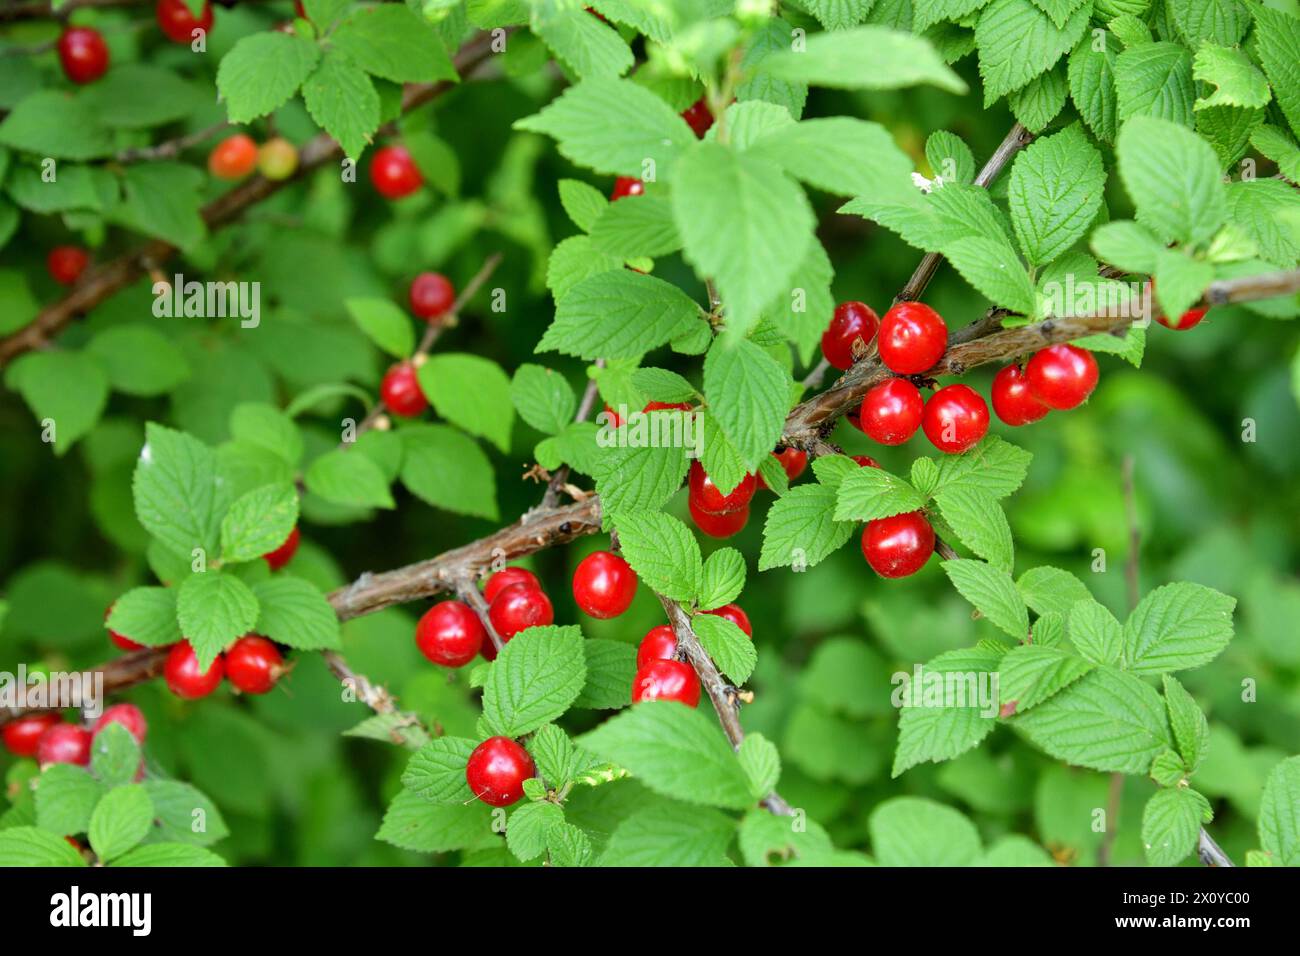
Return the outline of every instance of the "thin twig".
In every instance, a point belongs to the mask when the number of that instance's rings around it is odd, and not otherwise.
[[[117,163],[129,163],[138,161],[168,159],[174,158],[186,150],[202,143],[231,127],[229,121],[222,121],[208,127],[168,141],[151,146],[130,148],[118,152],[114,158]]]
[[[475,578],[465,577],[456,584],[456,591],[461,600],[472,608],[478,616],[495,650],[499,654],[504,646],[505,642],[496,630],[490,619],[489,606],[484,596],[477,586]]]
[[[555,507],[558,502],[560,493],[566,489],[570,470],[566,463],[560,466],[551,476],[539,508],[543,510]],[[574,423],[586,421],[593,410],[598,393],[598,379],[593,376],[588,381],[574,417]],[[605,359],[597,358],[594,363],[597,369],[605,368]]]

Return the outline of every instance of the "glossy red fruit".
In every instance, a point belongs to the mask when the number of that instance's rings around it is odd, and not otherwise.
[[[57,43],[58,54],[65,75],[72,81],[79,84],[90,83],[102,76],[109,66],[109,50],[101,34],[95,29],[84,27],[73,27],[64,30]]]
[[[694,669],[684,662],[675,660],[654,660],[637,669],[632,690],[632,703],[657,700],[676,701],[694,708],[699,704],[701,686]]]
[[[629,177],[617,177],[611,195],[611,202],[629,196],[638,196],[644,193],[644,182],[640,179]]]
[[[63,285],[70,285],[76,282],[89,263],[90,257],[88,252],[76,246],[58,246],[49,251],[46,262],[48,272],[55,281]]]
[[[213,13],[210,3],[205,2],[200,16],[196,18],[183,0],[158,0],[156,8],[156,19],[163,32],[168,38],[177,43],[190,44],[195,38],[194,34],[196,30],[209,31],[213,24]]]
[[[604,414],[608,416],[608,420],[607,424],[612,428],[618,428],[623,424],[621,416],[606,403],[604,406]]]
[[[225,676],[234,688],[246,694],[264,694],[270,691],[284,672],[283,656],[273,642],[259,635],[251,634],[239,639],[224,655]]]
[[[879,355],[886,367],[899,374],[916,374],[932,368],[945,353],[947,342],[947,327],[940,315],[927,305],[917,302],[902,302],[892,307],[881,321],[878,342]]]
[[[741,607],[733,602],[718,608],[704,612],[705,613],[721,617],[730,621],[735,624],[748,636],[752,638],[753,634],[751,623],[747,615]]]
[[[300,530],[295,526],[282,544],[271,552],[266,553],[263,557],[272,571],[278,570],[288,564],[295,555],[300,543]]]
[[[1042,419],[1050,410],[1047,406],[1033,397],[1023,370],[1017,362],[1000,370],[993,380],[991,390],[992,408],[1002,422],[1012,426],[1022,426]]]
[[[902,444],[911,438],[921,424],[925,403],[917,387],[911,382],[902,378],[892,378],[875,386],[866,393],[859,411],[859,428],[872,439],[882,444],[892,446]]]
[[[388,369],[381,383],[380,393],[382,402],[392,413],[404,417],[417,417],[428,407],[428,402],[420,386],[415,366],[409,362],[399,362]]]
[[[1026,363],[1025,376],[1032,396],[1050,408],[1061,410],[1072,409],[1086,400],[1096,386],[1099,376],[1098,364],[1090,351],[1068,344],[1056,344],[1040,350]]]
[[[832,366],[841,370],[847,370],[854,363],[853,346],[855,341],[860,338],[865,347],[876,337],[880,324],[879,316],[867,305],[859,301],[845,301],[836,306],[831,323],[821,337],[821,347],[823,355]]]
[[[636,593],[638,581],[637,576],[625,559],[609,551],[597,551],[584,558],[576,568],[573,579],[573,593],[576,605],[590,616],[600,619],[609,619],[620,615],[628,609]]]
[[[425,272],[417,275],[410,285],[409,300],[414,314],[427,320],[435,320],[446,314],[451,308],[455,300],[455,290],[451,282],[442,274],[431,272]]]
[[[688,479],[688,490],[690,499],[698,510],[707,513],[717,515],[727,514],[747,507],[757,488],[755,476],[748,473],[731,492],[724,495],[708,476],[700,462],[696,460],[691,463]]]
[[[675,633],[670,625],[657,625],[647,632],[638,648],[636,662],[638,670],[643,668],[653,661],[674,659],[677,651],[677,642]]]
[[[471,791],[483,802],[496,807],[510,806],[523,797],[523,781],[536,775],[536,768],[533,760],[526,750],[512,739],[498,736],[487,739],[475,748],[467,763],[466,778]]]
[[[869,456],[861,455],[855,455],[850,458],[862,467],[870,467],[879,468],[881,467],[877,461]]]
[[[1183,313],[1176,322],[1172,321],[1164,314],[1158,315],[1156,321],[1162,325],[1173,330],[1180,331],[1187,330],[1199,324],[1208,312],[1208,308],[1194,308]]]
[[[788,447],[779,452],[775,452],[771,454],[780,461],[789,481],[794,481],[805,471],[808,461],[807,452],[801,449]]]
[[[39,741],[36,756],[37,762],[43,767],[47,765],[63,763],[84,766],[89,764],[91,753],[92,735],[90,731],[79,725],[67,723],[56,723],[43,734]]]
[[[438,603],[424,613],[417,625],[415,639],[420,652],[433,663],[447,667],[461,667],[473,660],[489,640],[481,621],[472,608],[460,601],[450,600]]]
[[[698,138],[702,139],[714,123],[714,117],[708,107],[705,97],[701,97],[681,114]]]
[[[121,724],[135,738],[137,742],[143,744],[149,727],[141,710],[133,704],[124,703],[107,707],[96,722],[93,729],[93,736],[97,737],[105,728],[114,723]]]
[[[692,406],[689,402],[669,403],[655,401],[651,401],[642,409],[643,413],[655,411],[675,410],[688,411],[692,410]]]
[[[922,427],[928,439],[941,451],[951,454],[962,453],[977,443],[987,434],[989,423],[989,411],[985,400],[975,390],[964,384],[955,384],[939,389],[925,404]]]
[[[142,645],[115,631],[110,628],[108,632],[111,643],[121,650],[129,652],[142,649],[144,645]],[[114,605],[110,605],[106,610],[104,616],[106,622],[112,612]]]
[[[925,565],[934,549],[935,537],[932,527],[920,511],[869,521],[862,534],[861,547],[868,564],[882,577],[891,578],[905,577],[918,571]]]
[[[484,587],[484,597],[490,604],[504,588],[513,584],[522,583],[540,590],[541,586],[539,579],[529,570],[518,567],[508,567],[488,577]]]
[[[0,735],[6,748],[11,754],[21,757],[30,757],[36,755],[40,738],[52,727],[62,722],[58,713],[41,713],[20,717],[5,724],[0,729]]]
[[[407,149],[399,144],[378,149],[371,160],[370,171],[371,182],[381,195],[389,199],[400,199],[417,191],[423,186],[423,177]]]
[[[219,654],[206,671],[201,669],[196,654],[188,641],[182,641],[173,646],[164,664],[164,676],[167,686],[176,696],[189,700],[205,697],[217,689],[224,675],[224,662]]]
[[[240,132],[227,138],[213,148],[208,157],[208,169],[214,177],[225,180],[238,180],[248,175],[256,168],[258,161],[258,147],[251,137]]]
[[[502,641],[508,641],[516,634],[530,627],[550,625],[554,620],[553,607],[548,597],[540,589],[524,584],[513,584],[501,590],[489,606],[489,620]],[[489,647],[491,642],[485,642]]]
[[[692,496],[688,501],[689,513],[698,528],[705,534],[711,537],[721,539],[729,537],[737,533],[746,526],[750,513],[748,505],[738,510],[720,514],[716,514],[700,510]]]

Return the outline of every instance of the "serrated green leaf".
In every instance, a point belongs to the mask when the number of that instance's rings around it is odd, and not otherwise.
[[[417,371],[421,389],[440,416],[468,433],[486,438],[503,451],[508,451],[514,411],[510,393],[510,379],[495,361],[467,353],[442,353],[429,356]]]
[[[764,526],[762,548],[759,560],[759,571],[786,566],[806,568],[817,564],[848,541],[855,529],[855,522],[835,520],[836,496],[835,489],[821,484],[807,484],[793,487],[770,507]]]
[[[221,652],[237,638],[251,631],[259,619],[259,602],[253,590],[238,578],[215,569],[199,574],[193,574],[182,583],[177,596],[177,614],[181,630],[193,648],[201,669],[206,671]]]
[[[1138,605],[1125,623],[1123,661],[1127,669],[1139,674],[1159,674],[1201,666],[1216,657],[1233,637],[1233,613],[1237,600],[1205,586],[1185,582],[1163,586],[1149,593]]]
[[[698,543],[682,521],[659,511],[630,511],[611,514],[611,520],[618,530],[622,553],[641,581],[655,592],[677,601],[690,602],[699,594],[702,581],[702,557]]]
[[[943,561],[942,566],[958,591],[992,623],[1017,640],[1024,640],[1029,630],[1028,614],[1025,603],[1008,573],[983,562],[965,559]]]
[[[260,605],[260,612],[257,619],[256,632],[278,643],[303,650],[338,649],[340,638],[338,617],[323,594],[313,584],[282,571],[270,579],[257,583],[253,589]]]
[[[701,613],[692,617],[692,627],[705,650],[727,677],[736,685],[743,685],[752,673],[757,660],[757,654],[751,638],[732,621],[714,614]]]
[[[575,626],[559,627],[548,626],[530,628],[511,638],[490,667],[483,694],[483,719],[494,734],[517,738],[561,716],[576,699],[586,680],[586,667],[581,630]]]

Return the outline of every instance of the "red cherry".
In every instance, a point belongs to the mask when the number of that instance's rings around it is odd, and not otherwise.
[[[698,706],[701,687],[694,669],[686,663],[675,660],[653,660],[637,670],[632,689],[632,703],[657,700],[677,701],[691,707]]]
[[[794,481],[805,471],[808,460],[807,451],[792,447],[788,447],[780,451],[771,453],[781,464],[789,481]],[[757,477],[757,485],[763,488],[767,487],[760,473]]]
[[[309,19],[305,10],[302,0],[294,0],[295,13],[300,18],[305,19]]]
[[[214,177],[226,180],[237,180],[249,175],[257,166],[259,153],[257,145],[252,138],[240,132],[227,138],[213,148],[208,157],[208,169]]]
[[[64,763],[85,766],[89,764],[91,753],[92,733],[80,725],[65,723],[57,723],[49,728],[41,737],[38,745],[36,757],[39,764],[43,767],[50,764]]]
[[[426,272],[418,274],[412,282],[409,291],[409,298],[412,310],[416,315],[430,321],[440,318],[450,310],[455,300],[455,291],[451,282],[444,276],[438,273]]]
[[[927,305],[917,302],[902,302],[893,306],[881,321],[878,342],[879,355],[886,367],[899,374],[916,374],[932,368],[945,353],[947,342],[947,327],[940,315]]]
[[[475,748],[467,763],[466,778],[471,791],[483,802],[496,807],[510,806],[523,797],[523,781],[536,775],[536,768],[533,760],[524,748],[510,738],[498,736],[489,738]]]
[[[905,577],[918,571],[925,565],[934,549],[935,539],[933,529],[921,512],[917,511],[869,521],[865,528],[861,541],[862,550],[869,565],[882,577],[891,578]]]
[[[263,558],[267,563],[272,571],[278,570],[288,564],[295,555],[300,543],[300,530],[295,526],[281,545],[272,551],[265,554]]]
[[[148,730],[148,726],[143,714],[137,706],[126,703],[111,706],[105,709],[94,725],[92,736],[97,737],[108,726],[115,723],[120,724],[135,738],[138,743],[143,744]]]
[[[878,315],[867,305],[859,301],[845,301],[836,306],[831,323],[821,337],[821,347],[823,355],[832,366],[841,370],[847,370],[854,363],[853,343],[860,338],[864,345],[869,345],[876,336],[880,325]]]
[[[604,412],[609,418],[608,424],[613,428],[619,428],[622,424],[622,420],[620,415],[606,404],[604,406]]]
[[[648,413],[654,411],[672,410],[691,411],[692,407],[689,402],[671,403],[652,401],[647,404],[643,409],[643,413]]]
[[[105,73],[109,65],[109,50],[101,34],[95,29],[84,27],[73,27],[65,30],[59,38],[57,48],[61,64],[66,76],[75,83],[82,84],[93,82]]]
[[[952,454],[964,452],[980,441],[987,434],[989,423],[989,411],[984,399],[975,390],[964,384],[953,384],[940,389],[924,404],[923,431],[935,447],[944,452]]]
[[[490,603],[504,588],[517,583],[523,583],[540,590],[541,586],[540,581],[532,572],[520,567],[508,567],[488,577],[483,590],[485,599]]]
[[[1209,308],[1193,308],[1183,313],[1176,322],[1171,322],[1169,318],[1162,314],[1157,317],[1156,321],[1162,325],[1173,330],[1180,331],[1187,330],[1200,323],[1207,313]]]
[[[270,691],[284,672],[282,655],[273,642],[259,635],[249,634],[239,639],[224,655],[225,676],[236,689],[247,694],[264,694]]]
[[[386,407],[395,414],[404,417],[417,417],[428,407],[428,402],[420,386],[415,366],[409,362],[400,362],[389,368],[382,381],[380,391],[381,399]]]
[[[5,724],[0,729],[0,735],[7,750],[15,756],[24,757],[34,756],[37,752],[39,741],[46,731],[62,721],[58,713],[40,713],[20,717]]]
[[[870,467],[879,468],[881,467],[878,462],[869,456],[861,455],[850,456],[860,467]]]
[[[728,494],[722,494],[697,459],[691,463],[688,480],[689,496],[697,509],[703,512],[716,515],[727,514],[747,507],[757,489],[757,483],[754,475],[748,473],[737,486]]]
[[[638,671],[653,661],[674,659],[677,651],[677,642],[675,633],[672,627],[668,625],[657,625],[647,632],[639,645],[636,660]]]
[[[176,696],[189,700],[205,697],[217,689],[224,675],[223,657],[219,654],[206,671],[200,670],[197,656],[189,642],[184,640],[173,646],[164,664],[164,675],[167,686]]]
[[[1032,396],[1024,372],[1018,363],[1013,363],[1000,370],[993,379],[991,393],[993,409],[1001,421],[1012,426],[1020,426],[1040,420],[1051,410]]]
[[[390,200],[403,198],[419,190],[423,184],[423,178],[409,152],[403,145],[384,146],[377,150],[371,161],[370,170],[371,182],[379,193]]]
[[[213,24],[213,13],[210,3],[205,2],[200,18],[195,18],[184,0],[158,0],[156,8],[156,19],[163,32],[168,38],[177,43],[188,44],[194,40],[194,30],[201,30],[205,33],[211,29]]]
[[[708,107],[705,97],[701,97],[681,114],[698,138],[702,139],[714,123],[714,117]]]
[[[573,578],[573,591],[575,602],[585,612],[591,616],[600,619],[612,618],[620,615],[628,609],[636,593],[638,581],[635,573],[625,559],[609,551],[597,551],[587,556],[579,563]]]
[[[629,177],[617,177],[611,196],[611,202],[629,196],[638,196],[644,193],[644,182],[640,179]]]
[[[530,627],[550,625],[554,619],[552,603],[542,590],[525,584],[514,584],[502,589],[489,606],[489,620],[502,641],[507,641],[520,632]],[[489,640],[484,646],[492,647]]]
[[[738,510],[720,514],[716,514],[700,510],[693,497],[688,497],[689,513],[699,529],[708,536],[720,539],[729,537],[737,533],[746,526],[750,513],[748,505]]]
[[[70,285],[76,282],[91,260],[87,251],[74,246],[59,246],[52,249],[47,256],[47,270],[55,281],[63,285]]]
[[[1056,344],[1043,349],[1033,355],[1025,367],[1025,377],[1032,396],[1049,408],[1061,410],[1072,409],[1086,400],[1096,386],[1099,376],[1098,364],[1090,351],[1068,344]]]
[[[741,607],[733,602],[718,608],[703,612],[705,613],[721,617],[735,624],[748,636],[752,639],[753,633],[751,624],[747,615]]]
[[[142,649],[144,646],[115,631],[108,629],[109,637],[112,644],[122,650],[129,652]],[[111,604],[106,610],[104,616],[106,622],[108,620],[115,605]]]
[[[917,387],[908,380],[901,378],[892,378],[875,386],[866,393],[859,411],[859,427],[866,434],[879,443],[892,446],[904,443],[914,435],[922,420],[925,404]]]
[[[417,625],[415,638],[417,646],[426,658],[436,664],[448,667],[461,667],[473,660],[485,644],[490,642],[479,617],[469,606],[459,601],[449,600],[436,604],[421,617]]]

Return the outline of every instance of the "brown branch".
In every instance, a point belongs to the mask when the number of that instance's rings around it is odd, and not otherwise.
[[[501,652],[505,643],[496,630],[490,619],[489,606],[484,596],[477,586],[475,578],[465,577],[457,584],[456,590],[461,600],[472,608],[480,619],[482,625],[497,654]]]
[[[187,149],[199,145],[223,131],[232,127],[230,121],[222,121],[206,128],[152,146],[131,148],[118,152],[114,158],[117,163],[128,163],[140,161],[148,161],[174,158]]]

